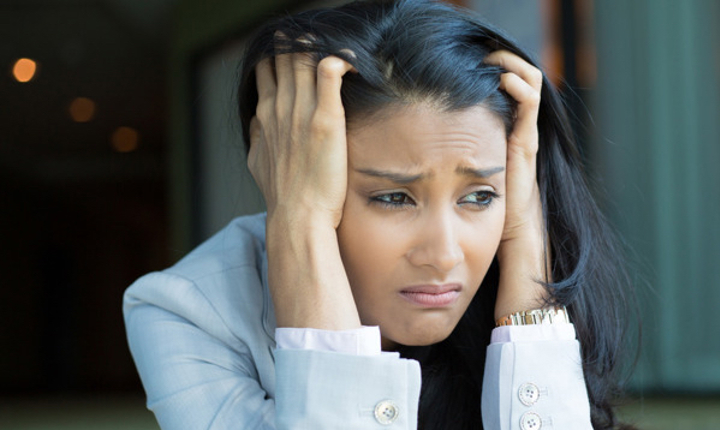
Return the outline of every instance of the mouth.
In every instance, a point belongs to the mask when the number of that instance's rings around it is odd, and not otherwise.
[[[404,288],[399,293],[402,298],[415,305],[426,308],[435,308],[446,307],[454,303],[459,297],[462,286],[459,284],[446,284],[442,285],[418,285]]]

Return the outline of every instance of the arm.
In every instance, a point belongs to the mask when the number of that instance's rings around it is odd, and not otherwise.
[[[304,327],[334,330],[354,329],[362,326],[340,255],[336,231],[341,219],[347,185],[347,151],[345,117],[340,95],[342,76],[353,68],[339,57],[329,56],[316,63],[311,54],[282,54],[276,56],[274,70],[270,59],[261,60],[256,69],[258,96],[257,116],[251,121],[251,145],[248,157],[249,169],[261,189],[268,208],[267,239],[269,286],[275,307],[278,327]],[[285,38],[279,33],[276,37],[276,46],[282,51]]]
[[[420,388],[420,370],[417,362],[384,356],[356,356],[331,352],[292,350],[276,350],[273,358],[269,354],[270,345],[257,339],[241,339],[237,327],[227,327],[226,321],[242,319],[242,315],[226,315],[204,294],[201,287],[182,277],[167,273],[153,273],[142,278],[126,291],[124,309],[129,345],[148,397],[148,408],[153,411],[161,427],[166,430],[213,429],[293,430],[302,428],[323,429],[362,429],[383,428],[412,430],[416,428],[417,405]],[[375,410],[390,400],[397,409],[397,417],[390,426],[381,425],[375,417]],[[212,279],[216,289],[218,280]],[[253,288],[260,285],[246,285]]]
[[[555,325],[533,325],[496,328],[492,338],[503,337],[508,341],[494,342],[488,346],[483,384],[482,399],[483,423],[487,430],[504,430],[523,428],[521,423],[539,419],[545,429],[551,425],[553,429],[591,430],[589,401],[583,375],[579,345],[572,324]],[[509,333],[497,333],[505,330]]]
[[[511,133],[507,139],[506,214],[504,230],[497,255],[500,266],[500,277],[495,312],[495,320],[512,313],[538,308],[545,305],[548,294],[546,290],[538,281],[552,282],[550,274],[550,253],[547,247],[547,233],[544,222],[536,173],[536,160],[539,144],[537,124],[542,82],[542,73],[519,57],[507,51],[496,51],[488,56],[485,61],[502,67],[508,71],[501,75],[500,87],[517,101],[517,117]]]
[[[141,278],[126,291],[124,299],[124,315],[130,349],[147,395],[147,406],[155,415],[161,427],[166,430],[181,429],[214,429],[232,428],[241,423],[248,429],[274,429],[275,404],[260,385],[257,367],[253,362],[249,347],[234,336],[212,304],[194,283],[182,277],[165,273],[152,273]]]
[[[536,429],[551,424],[554,429],[591,429],[589,401],[583,375],[580,349],[572,324],[555,324],[506,327],[497,328],[493,333],[493,343],[488,347],[482,397],[483,419],[486,428],[495,430],[519,428]],[[547,305],[549,294],[540,281],[551,282],[551,258],[543,216],[536,174],[536,158],[539,144],[537,124],[543,73],[509,51],[497,51],[487,57],[486,62],[500,66],[508,71],[502,75],[500,87],[518,102],[516,122],[508,139],[506,220],[503,235],[497,256],[500,267],[500,277],[495,312],[495,320],[516,312],[540,308]]]
[[[268,207],[267,242],[269,285],[275,309],[277,324],[279,328],[306,328],[337,331],[360,329],[360,320],[340,254],[336,230],[340,222],[347,189],[347,151],[345,115],[340,96],[343,75],[353,69],[351,65],[337,57],[329,56],[316,63],[311,54],[280,54],[274,58],[274,70],[269,59],[261,61],[256,68],[259,99],[255,117],[251,123],[251,143],[248,165],[265,198]],[[383,419],[376,416],[375,407],[383,407],[383,401],[392,400],[394,415],[392,425],[398,428],[415,429],[420,380],[419,366],[416,362],[378,355],[361,357],[317,351],[277,349],[278,385],[291,376],[296,383],[287,391],[278,390],[277,424],[285,428],[335,428],[353,426],[350,416],[359,417],[362,423],[358,428],[373,428]],[[276,45],[281,50],[285,36],[277,34]],[[347,384],[348,374],[358,381]],[[336,416],[337,420],[327,420],[328,414]],[[292,373],[282,371],[292,365]]]

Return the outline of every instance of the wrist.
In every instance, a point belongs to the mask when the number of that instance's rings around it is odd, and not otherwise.
[[[268,229],[275,226],[281,229],[290,228],[301,231],[311,228],[323,229],[325,228],[336,229],[342,214],[341,209],[340,211],[325,209],[323,205],[316,205],[302,201],[285,204],[276,204],[267,207],[266,226]]]
[[[517,264],[530,268],[534,267],[538,269],[543,269],[545,258],[549,256],[547,251],[549,246],[547,233],[542,229],[529,227],[521,232],[516,232],[512,235],[505,235],[501,241],[497,254],[499,263],[512,264]]]
[[[335,229],[319,219],[300,215],[293,218],[276,216],[266,222],[266,242],[268,258],[268,278],[270,291],[273,299],[278,327],[314,328],[328,330],[345,330],[360,327],[359,318],[341,258]]]
[[[543,283],[552,282],[551,267],[551,258],[549,250],[546,246],[541,235],[527,236],[502,243],[497,255],[500,272],[498,291],[495,310],[495,320],[507,315],[528,310],[542,308],[546,306],[549,294]]]
[[[266,222],[266,240],[268,249],[280,247],[284,247],[295,244],[303,244],[311,249],[314,245],[324,243],[332,245],[337,243],[337,233],[331,222],[320,216],[316,216],[313,214],[303,215],[302,212],[292,213],[283,212],[281,213],[276,212],[271,216],[269,213]]]

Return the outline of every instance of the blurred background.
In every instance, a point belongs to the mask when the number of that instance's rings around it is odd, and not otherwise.
[[[144,395],[125,341],[121,310],[122,291],[140,275],[170,265],[234,217],[262,210],[262,200],[247,174],[234,104],[237,64],[246,37],[258,23],[276,14],[343,2],[286,0],[0,0],[0,349],[0,429],[158,429],[151,414],[144,407]],[[606,212],[632,250],[641,313],[627,317],[642,321],[642,352],[628,386],[631,394],[621,414],[644,429],[720,429],[720,167],[720,2],[713,0],[462,0],[452,2],[473,9],[507,31],[542,63],[547,74],[566,93],[586,163]]]

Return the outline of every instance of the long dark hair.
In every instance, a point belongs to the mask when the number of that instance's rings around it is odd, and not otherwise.
[[[482,59],[495,50],[506,49],[534,64],[530,57],[500,31],[464,11],[430,0],[357,1],[334,9],[320,9],[280,18],[263,26],[251,40],[242,64],[238,92],[239,110],[245,142],[249,146],[249,123],[255,112],[258,98],[253,67],[263,58],[271,58],[279,52],[314,52],[319,59],[330,54],[341,57],[355,66],[359,73],[344,76],[341,95],[349,128],[355,121],[372,119],[373,115],[391,106],[428,101],[449,113],[481,104],[501,117],[509,131],[512,127],[515,110],[515,101],[498,87],[501,68],[484,64]],[[619,391],[616,376],[626,321],[624,287],[629,285],[620,248],[594,201],[584,178],[581,162],[562,100],[553,85],[544,77],[538,123],[540,142],[537,163],[538,180],[550,241],[553,283],[547,285],[553,303],[567,306],[581,343],[584,371],[591,404],[592,422],[596,430],[618,427],[611,403]],[[419,421],[422,429],[482,429],[480,405],[485,354],[492,328],[499,269],[494,262],[469,308],[451,335],[439,344],[423,347],[401,347],[401,355],[420,360],[423,376]],[[274,33],[279,30],[289,39],[279,50],[274,43]],[[294,42],[300,38],[313,42]]]

